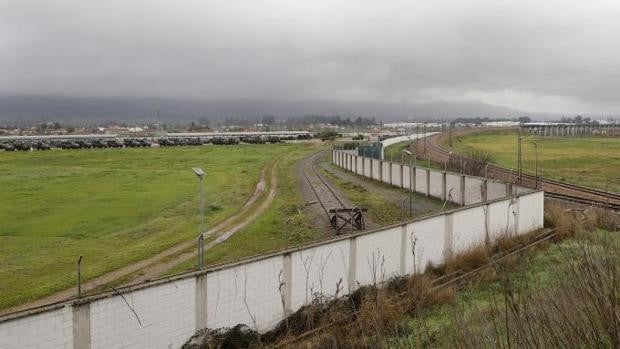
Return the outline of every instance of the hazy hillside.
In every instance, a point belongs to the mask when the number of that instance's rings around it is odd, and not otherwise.
[[[0,96],[0,123],[26,123],[40,121],[88,122],[123,121],[157,121],[157,109],[160,109],[161,120],[183,122],[206,118],[215,121],[229,117],[260,118],[265,115],[275,115],[278,119],[312,114],[319,115],[367,116],[386,121],[413,119],[449,119],[459,117],[516,117],[528,114],[511,108],[478,103],[436,103],[402,104],[372,103],[352,103],[321,101],[299,101],[277,102],[248,100],[226,101],[208,101],[155,98],[88,98],[33,96]]]

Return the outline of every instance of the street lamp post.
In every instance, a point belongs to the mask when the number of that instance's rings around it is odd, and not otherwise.
[[[409,157],[409,212],[410,218],[412,215],[412,204],[413,198],[412,200],[413,188],[413,176],[412,157],[413,153],[406,149],[405,149],[401,152],[405,153],[402,155],[407,154]]]
[[[538,173],[538,146],[537,142],[532,142],[534,141],[530,142],[534,145],[535,149],[535,188],[538,189],[539,178]]]
[[[200,233],[198,243],[198,265],[200,268],[204,267],[204,236],[205,216],[204,211],[205,207],[204,192],[204,177],[205,173],[202,168],[197,167],[192,169],[195,174],[199,179],[200,183],[200,215],[201,219],[200,226]]]

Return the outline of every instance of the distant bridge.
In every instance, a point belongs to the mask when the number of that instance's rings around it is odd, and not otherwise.
[[[620,125],[616,124],[604,125],[582,124],[561,123],[526,123],[521,126],[530,133],[540,136],[561,136],[565,137],[570,136],[599,136],[616,137],[620,136]]]

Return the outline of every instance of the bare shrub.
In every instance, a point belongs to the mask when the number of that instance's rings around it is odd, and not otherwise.
[[[498,347],[554,347],[577,348],[620,348],[620,308],[618,304],[620,288],[618,243],[612,244],[604,242],[597,244],[573,244],[562,251],[559,263],[552,265],[551,275],[555,275],[550,286],[538,288],[518,287],[508,278],[502,283],[502,287],[492,298],[492,306],[485,309],[474,309],[468,316],[455,310],[449,338],[445,338],[442,344],[447,346],[456,345],[463,348]]]

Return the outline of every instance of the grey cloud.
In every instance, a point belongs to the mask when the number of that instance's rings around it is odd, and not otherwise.
[[[107,97],[112,96],[171,97],[217,100],[251,99],[276,101],[319,100],[338,102],[406,103],[449,101],[482,102],[535,111],[614,113],[620,105],[615,93],[620,86],[620,65],[618,41],[620,5],[613,1],[582,2],[485,0],[481,1],[289,1],[282,0],[182,1],[0,0],[0,95],[30,94]]]

